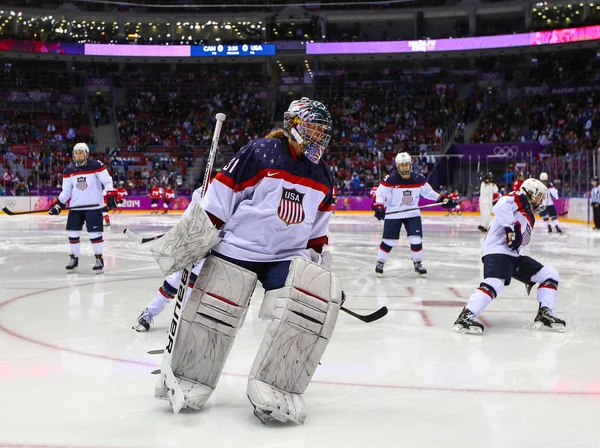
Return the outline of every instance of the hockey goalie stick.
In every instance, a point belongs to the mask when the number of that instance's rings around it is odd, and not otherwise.
[[[2,210],[4,213],[10,216],[30,214],[47,212],[51,210],[53,208],[52,207],[48,209],[29,211],[23,212],[13,212],[8,209],[9,208],[4,207]],[[80,206],[65,208],[61,210],[74,210],[85,209],[91,207],[96,207],[100,204],[92,204],[88,205]]]
[[[168,398],[176,415],[184,405],[185,399],[180,386],[175,377],[171,366],[172,350],[178,334],[180,321],[183,313],[183,307],[189,284],[188,279],[194,264],[198,260],[194,260],[183,269],[177,294],[173,317],[169,328],[167,345],[164,350],[160,372],[162,381],[167,391]],[[214,133],[208,158],[203,183],[202,197],[205,195],[212,170],[212,166],[218,149],[218,143],[223,123],[226,118],[225,114],[221,113],[217,113]]]
[[[422,206],[408,209],[390,212],[387,212],[385,216],[400,213],[408,212],[418,210],[440,206],[443,204],[445,204],[449,201],[448,199],[444,199],[444,201],[440,203],[435,203]]]
[[[144,237],[140,235],[129,229],[124,229],[123,233],[129,238],[133,241],[138,242],[136,243],[142,244],[157,240],[166,234],[162,234],[151,237]]]

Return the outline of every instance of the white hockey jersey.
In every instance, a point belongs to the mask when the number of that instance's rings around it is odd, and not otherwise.
[[[376,203],[383,204],[386,206],[386,212],[395,212],[418,207],[420,196],[433,200],[437,200],[439,193],[435,192],[422,174],[412,172],[408,179],[402,178],[398,171],[394,171],[383,179],[376,192]],[[420,210],[415,210],[403,213],[396,213],[392,215],[388,215],[385,219],[400,219],[420,216]]]
[[[297,256],[310,260],[309,247],[317,247],[327,244],[330,218],[333,207],[333,178],[323,159],[316,165],[304,157],[297,157],[287,141],[273,138],[265,138],[253,141],[240,150],[226,166],[215,177],[202,201],[202,205],[206,211],[225,223],[223,227],[224,239],[213,249],[219,253],[238,260],[265,262],[291,259]]]
[[[513,192],[500,198],[492,210],[495,216],[483,243],[482,253],[482,257],[490,254],[503,254],[515,257],[518,257],[522,248],[529,244],[535,222],[535,218],[528,201],[524,194],[516,192]],[[521,229],[523,240],[522,245],[516,250],[509,249],[507,241],[505,227],[509,227],[513,229],[517,221],[521,224]]]
[[[491,206],[493,202],[494,196],[499,191],[497,185],[491,182],[490,183],[482,182],[480,188],[480,196],[479,200],[480,204],[484,203],[483,204]]]
[[[78,166],[72,162],[63,171],[62,191],[57,199],[64,204],[70,199],[70,207],[77,207],[89,205],[94,205],[83,209],[97,209],[105,207],[102,186],[108,191],[114,190],[113,185],[113,181],[105,166],[100,161],[89,158],[87,164],[83,166]]]
[[[554,200],[558,200],[559,198],[558,191],[555,186],[551,183],[546,184],[548,192],[547,198],[544,204],[546,207],[549,206],[553,206],[554,204]]]

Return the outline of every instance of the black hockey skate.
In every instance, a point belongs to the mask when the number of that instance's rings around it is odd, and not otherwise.
[[[66,267],[65,268],[67,269],[68,273],[72,273],[76,272],[78,265],[78,257],[74,257],[74,255],[72,254],[70,254],[70,260]]]
[[[452,330],[459,333],[468,334],[481,334],[484,330],[484,326],[480,323],[474,320],[475,316],[465,307],[461,312],[459,316],[455,322]]]
[[[139,316],[136,323],[132,328],[138,332],[145,332],[149,330],[153,321],[153,316],[149,313],[147,307]]]
[[[383,272],[384,262],[377,261],[376,264],[375,270],[376,274],[382,275],[384,271]]]
[[[93,270],[95,274],[101,274],[103,273],[104,265],[102,255],[96,255],[96,260]]]
[[[548,225],[548,233],[552,233],[552,229],[551,225]]]
[[[488,230],[484,227],[480,225],[479,227],[478,225],[478,230],[483,233],[486,233],[487,231]]]
[[[419,275],[423,275],[427,274],[427,270],[423,267],[421,261],[416,261],[418,262],[413,262],[414,264],[414,269]]]
[[[556,227],[556,231],[558,234],[562,234],[563,232],[561,228],[557,226]]]
[[[555,316],[549,308],[545,307],[540,305],[536,318],[534,320],[534,329],[539,330],[554,331],[561,332],[565,330],[566,325],[565,321]]]

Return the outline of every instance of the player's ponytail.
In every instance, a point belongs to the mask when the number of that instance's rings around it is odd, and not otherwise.
[[[286,137],[283,129],[276,129],[267,134],[265,138],[274,138],[282,140],[286,139]]]

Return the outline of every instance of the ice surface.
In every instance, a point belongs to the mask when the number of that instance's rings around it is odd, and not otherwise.
[[[79,274],[66,275],[64,267],[68,261],[65,216],[0,216],[0,447],[14,446],[83,447],[419,447],[598,447],[600,408],[600,234],[576,224],[564,224],[565,236],[548,235],[538,222],[529,254],[557,268],[561,277],[557,313],[568,322],[565,334],[542,333],[531,330],[538,303],[517,281],[482,314],[486,330],[482,337],[452,333],[452,323],[481,276],[479,253],[481,238],[475,218],[429,215],[424,218],[424,264],[429,272],[426,279],[418,279],[413,271],[406,239],[392,251],[383,278],[375,278],[374,265],[383,225],[369,216],[349,215],[333,217],[331,241],[334,251],[334,270],[343,277],[347,307],[366,314],[385,304],[391,310],[387,317],[369,325],[341,313],[332,342],[305,396],[308,414],[305,426],[265,427],[255,418],[245,394],[246,377],[267,323],[257,320],[261,291],[256,292],[245,326],[239,333],[218,388],[204,410],[173,415],[168,404],[152,398],[156,377],[149,374],[160,364],[160,357],[147,355],[146,351],[163,347],[171,309],[160,315],[150,333],[136,333],[130,327],[162,282],[162,274],[147,249],[128,241],[121,231],[127,227],[151,236],[166,231],[179,216],[111,215],[113,225],[105,232],[105,275],[94,275],[92,248],[83,232]]]

